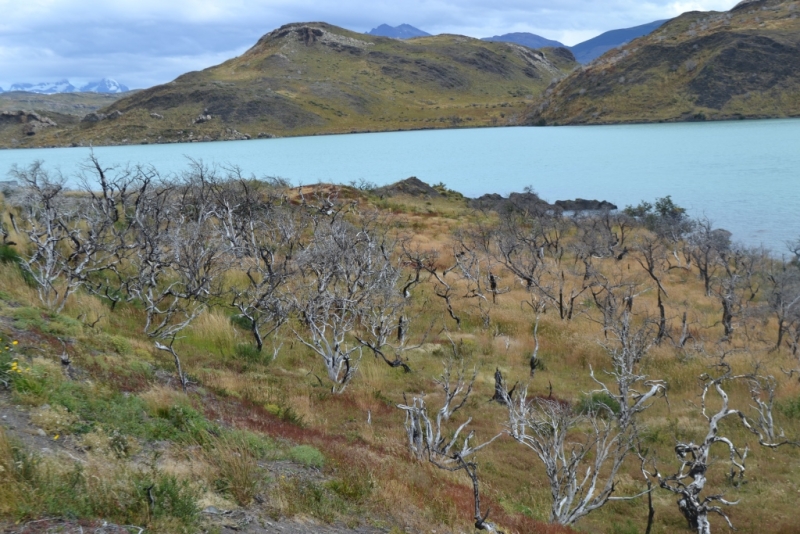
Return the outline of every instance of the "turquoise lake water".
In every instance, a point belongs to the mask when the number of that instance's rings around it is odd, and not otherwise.
[[[506,195],[530,185],[548,202],[579,197],[612,201],[620,207],[669,195],[694,216],[708,216],[717,226],[733,231],[734,239],[752,246],[764,245],[780,255],[785,249],[784,242],[800,237],[800,119],[616,126],[470,129],[381,133],[225,142],[95,148],[95,153],[103,165],[152,164],[163,174],[179,172],[187,167],[187,158],[200,159],[209,164],[235,165],[257,176],[281,176],[296,185],[323,182],[348,183],[364,179],[382,186],[414,175],[427,183],[442,183],[471,197],[494,192]],[[0,181],[13,164],[24,166],[37,159],[71,177],[90,153],[88,148],[0,150]]]

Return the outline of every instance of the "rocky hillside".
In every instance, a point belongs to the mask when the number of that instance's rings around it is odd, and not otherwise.
[[[577,65],[569,52],[556,49],[536,51],[515,44],[486,42],[452,34],[404,41],[355,33],[323,23],[288,24],[268,34],[243,55],[201,72],[190,72],[169,83],[157,86],[121,99],[101,111],[87,115],[79,127],[26,140],[28,145],[84,143],[103,144],[169,142],[432,128],[466,126],[517,124],[523,121],[527,109],[553,80],[563,76]]]
[[[733,119],[800,116],[800,4],[787,0],[755,0],[740,3],[729,12],[690,12],[670,21],[654,32],[606,54],[591,64],[573,73],[547,91],[544,100],[532,109],[527,122],[534,124],[589,124]]]

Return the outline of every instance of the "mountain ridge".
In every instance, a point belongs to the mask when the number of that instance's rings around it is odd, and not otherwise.
[[[730,12],[689,12],[669,21],[655,32],[607,53],[589,65],[572,73],[545,93],[545,97],[530,113],[527,122],[531,124],[594,124],[791,117],[800,115],[800,13],[796,2],[783,0],[757,0],[734,7]]]
[[[171,82],[123,97],[104,109],[86,115],[78,128],[45,134],[40,138],[25,138],[26,143],[82,143],[105,144],[240,139],[262,137],[520,124],[529,105],[555,79],[560,78],[577,66],[570,54],[554,49],[536,51],[512,43],[492,43],[462,36],[446,35],[400,40],[357,33],[322,22],[285,24],[260,38],[256,44],[240,56],[208,69],[183,74]]]
[[[575,46],[569,47],[579,62],[583,64],[589,63],[602,55],[608,51],[628,43],[634,39],[648,35],[663,25],[668,20],[661,20],[634,27],[607,31],[596,37],[580,43]]]

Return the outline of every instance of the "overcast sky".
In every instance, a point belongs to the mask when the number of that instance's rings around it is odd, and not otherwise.
[[[609,30],[629,27],[676,16],[687,11],[729,10],[739,0],[707,0],[685,1],[655,0],[0,0],[0,87],[7,90],[11,84],[21,82],[53,82],[67,77],[74,85],[109,76],[132,88],[141,88],[170,81],[182,73],[211,66],[242,53],[267,32],[289,22],[324,21],[356,31],[365,32],[383,23],[393,25],[408,23],[430,33],[454,33],[476,37],[484,37],[513,32],[529,32],[573,45]]]

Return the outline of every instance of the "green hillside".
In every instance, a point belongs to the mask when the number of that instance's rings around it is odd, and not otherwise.
[[[643,122],[711,120],[800,116],[800,11],[797,2],[781,0],[758,0],[739,4],[729,12],[690,12],[670,21],[653,33],[607,53],[591,64],[574,72],[548,91],[545,98],[533,108],[528,118],[530,124],[605,124],[623,122]]]
[[[120,99],[72,129],[53,128],[24,140],[24,146],[79,143],[107,144],[227,139],[412,129],[520,124],[528,107],[553,80],[563,76],[577,65],[570,53],[561,49],[533,50],[509,43],[492,43],[450,34],[403,41],[355,33],[323,23],[288,24],[262,37],[256,45],[241,56],[203,71],[188,73],[171,82]]]

